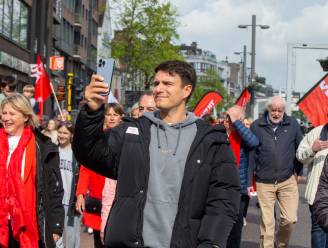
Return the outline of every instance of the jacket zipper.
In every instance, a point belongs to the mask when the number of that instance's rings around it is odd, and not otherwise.
[[[138,218],[137,231],[137,235],[139,239],[137,245],[140,246],[138,245],[144,246],[144,243],[142,235],[143,221],[143,212],[145,207],[147,190],[149,190],[148,189],[149,169],[148,168],[144,171],[146,172],[145,181],[145,188],[140,190],[138,193],[138,197],[139,197],[141,202],[141,206],[139,210]],[[147,148],[143,138],[144,133],[141,124],[140,126],[138,122],[136,124],[140,131],[140,139],[142,147],[144,150],[144,165],[148,166],[149,167],[149,155],[148,158],[146,154],[150,154],[147,152]]]
[[[275,158],[276,156],[277,136],[276,131],[279,129],[277,129],[273,131],[274,137],[274,144]],[[277,175],[278,167],[277,169],[277,164],[276,162],[274,167],[275,169],[275,186],[278,182]]]

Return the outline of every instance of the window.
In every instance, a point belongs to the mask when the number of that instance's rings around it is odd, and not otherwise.
[[[93,0],[93,9],[98,10],[98,0]]]
[[[2,33],[2,26],[4,14],[3,15],[4,5],[4,0],[0,0],[0,33]]]
[[[87,38],[85,36],[84,40],[85,50],[87,50]]]
[[[2,29],[2,33],[9,38],[11,38],[11,29],[12,21],[11,23],[12,11],[12,0],[4,0],[3,17]]]
[[[0,0],[0,33],[7,37],[7,38],[11,39],[26,48],[27,48],[28,24],[29,10],[27,6],[22,2],[18,0]]]

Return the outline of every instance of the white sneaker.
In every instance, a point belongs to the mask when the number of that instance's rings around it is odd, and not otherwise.
[[[245,216],[243,219],[243,226],[247,226],[247,222]]]
[[[93,229],[89,227],[88,230],[87,230],[89,235],[92,235],[93,233]]]

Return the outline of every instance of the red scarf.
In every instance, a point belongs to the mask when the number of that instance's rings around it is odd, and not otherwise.
[[[232,150],[235,156],[238,168],[239,168],[240,164],[240,155],[241,143],[241,139],[238,133],[234,130],[232,130],[229,135],[229,138],[231,145]]]
[[[27,207],[26,194],[30,194],[24,185],[24,181],[21,177],[22,162],[25,149],[33,142],[35,147],[35,140],[33,132],[31,128],[24,128],[22,135],[16,148],[12,154],[9,163],[7,170],[7,163],[9,152],[8,136],[2,127],[0,130],[0,190],[0,247],[8,247],[9,230],[8,223],[8,217],[10,217],[13,235],[14,239],[20,242],[20,248],[33,248],[38,247],[38,230],[35,222],[36,214],[35,207],[34,211]],[[28,161],[28,156],[26,156],[24,160]]]

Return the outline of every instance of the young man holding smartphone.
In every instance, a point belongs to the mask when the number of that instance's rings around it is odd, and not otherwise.
[[[190,64],[180,61],[166,61],[156,67],[153,85],[153,93],[157,111],[145,114],[138,119],[127,120],[117,127],[102,134],[103,104],[106,98],[100,95],[109,91],[101,76],[94,75],[85,91],[86,104],[78,116],[73,144],[73,148],[78,160],[91,169],[104,175],[118,180],[116,195],[107,223],[105,247],[154,247],[158,248],[177,247],[181,248],[200,247],[225,247],[229,233],[237,217],[240,197],[240,182],[233,154],[230,147],[225,130],[222,126],[209,126],[186,110],[186,103],[194,90],[196,82],[196,73]]]

